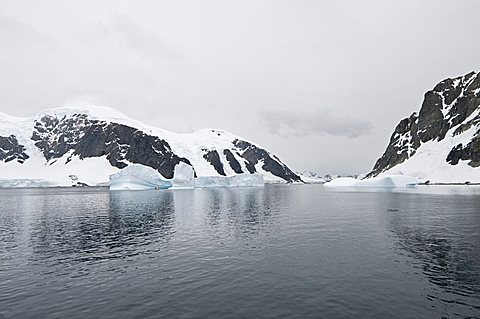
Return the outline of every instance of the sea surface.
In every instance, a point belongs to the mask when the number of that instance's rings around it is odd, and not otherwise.
[[[0,190],[0,318],[346,318],[480,318],[480,187],[428,186],[400,191],[374,190],[325,189],[322,185],[278,185],[255,188],[110,192],[106,189],[44,189]]]

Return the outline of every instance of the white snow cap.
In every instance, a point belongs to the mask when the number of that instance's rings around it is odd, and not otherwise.
[[[245,149],[238,147],[236,141],[243,141],[259,148],[264,149],[263,147],[226,131],[215,129],[201,129],[191,133],[176,133],[158,128],[130,118],[121,112],[110,107],[93,105],[81,105],[77,105],[48,109],[30,118],[19,118],[0,113],[0,135],[5,136],[15,135],[17,142],[23,146],[28,157],[22,164],[16,161],[0,162],[0,179],[8,180],[17,179],[31,179],[47,181],[51,186],[71,186],[77,183],[86,184],[90,186],[109,185],[109,176],[121,170],[117,167],[112,165],[107,155],[96,157],[83,157],[71,149],[61,157],[55,157],[47,160],[43,150],[38,147],[32,137],[36,129],[36,123],[50,123],[42,118],[46,116],[62,120],[68,120],[76,115],[85,114],[88,120],[102,121],[131,127],[148,135],[159,138],[167,143],[172,153],[180,158],[189,160],[190,165],[184,162],[178,163],[175,167],[174,178],[169,181],[173,188],[195,188],[194,174],[199,177],[220,177],[219,185],[230,185],[239,184],[243,181],[248,185],[263,185],[264,180],[269,183],[278,182],[286,183],[285,179],[274,175],[266,169],[263,160],[258,161],[255,166],[255,171],[263,176],[261,182],[259,177],[241,177],[224,180],[222,174],[229,178],[243,173],[250,176],[249,162],[242,156]],[[129,179],[139,174],[138,179],[143,180],[156,179],[157,175],[147,173],[138,169],[130,168],[122,174],[129,174]],[[205,154],[217,151],[216,166],[207,160]],[[89,123],[80,117],[77,124],[81,135],[83,126],[88,127]],[[115,175],[112,180],[117,184],[112,187],[134,187],[130,185],[119,186],[119,178],[124,175]],[[158,180],[152,187],[165,188]],[[121,159],[122,163],[132,166],[130,161]],[[54,139],[58,137],[50,137],[45,133],[44,139]],[[279,160],[274,154],[269,153],[272,159]],[[223,167],[223,172],[217,171],[218,167]],[[236,168],[232,168],[232,163],[238,164]],[[69,176],[77,177],[74,182]],[[145,187],[140,184],[135,187]]]

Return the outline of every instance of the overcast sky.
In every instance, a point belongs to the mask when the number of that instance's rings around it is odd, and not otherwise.
[[[0,111],[20,116],[31,116],[45,109],[71,104],[89,103],[114,107],[130,116],[165,129],[182,132],[211,127],[227,130],[260,144],[276,154],[294,170],[310,169],[322,173],[357,173],[369,171],[384,150],[398,121],[420,108],[424,93],[442,79],[480,70],[480,0],[442,1],[437,0],[367,1],[258,1],[118,1],[43,1],[1,0],[0,8]]]

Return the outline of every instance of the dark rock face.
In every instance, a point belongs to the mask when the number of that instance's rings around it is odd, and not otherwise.
[[[473,167],[480,167],[480,139],[478,134],[472,141],[465,146],[461,144],[458,145],[453,148],[448,155],[446,161],[452,165],[457,165],[460,160],[464,160],[469,161],[468,164]]]
[[[18,163],[24,163],[29,157],[25,152],[26,150],[24,145],[19,144],[17,139],[15,135],[11,135],[7,137],[0,136],[0,161],[9,162],[16,159]]]
[[[151,167],[155,169],[166,178],[173,178],[174,166],[181,161],[190,164],[187,159],[179,157],[173,153],[168,143],[158,137],[149,135],[132,127],[120,124],[88,119],[86,114],[76,114],[71,117],[60,119],[54,116],[47,115],[36,121],[32,137],[36,145],[43,153],[46,159],[51,163],[68,153],[67,164],[72,156],[76,155],[82,158],[106,156],[111,165],[120,168],[124,168],[130,163],[136,163]]]
[[[421,144],[431,141],[441,141],[446,138],[449,131],[454,128],[453,135],[461,134],[473,126],[478,128],[474,137],[466,146],[458,145],[451,150],[444,160],[453,165],[457,165],[459,160],[467,160],[469,165],[473,167],[480,167],[480,116],[470,117],[480,106],[480,74],[472,72],[464,76],[452,79],[446,79],[436,85],[433,90],[427,92],[418,116],[414,113],[408,118],[404,119],[398,124],[382,157],[378,159],[372,171],[367,176],[375,176],[405,161],[415,154]]]
[[[66,113],[62,111],[43,114],[33,122],[33,128],[23,133],[22,138],[30,137],[36,149],[42,153],[47,165],[57,164],[66,165],[74,159],[96,158],[100,157],[104,158],[114,167],[123,168],[133,163],[141,164],[155,169],[166,178],[173,178],[175,166],[180,162],[184,162],[192,166],[189,157],[195,164],[198,159],[198,155],[211,165],[219,175],[224,176],[233,172],[237,174],[247,173],[257,173],[256,165],[261,162],[262,172],[266,171],[288,182],[301,182],[300,177],[293,172],[274,155],[263,149],[250,143],[233,137],[226,139],[223,131],[217,130],[212,130],[212,134],[205,137],[203,149],[196,144],[189,144],[188,138],[185,143],[172,135],[169,141],[177,147],[173,149],[167,140],[147,133],[134,127],[106,120],[101,120],[90,117],[89,112],[65,112],[71,115],[59,115]],[[26,146],[20,144],[16,136],[0,136],[0,161],[7,162],[15,160],[21,163],[28,159],[31,143]],[[187,158],[177,155],[175,151],[187,154]],[[199,162],[199,167],[204,167],[204,163]],[[194,177],[198,176],[194,166]]]
[[[256,173],[255,165],[261,161],[263,161],[262,169],[271,173],[276,176],[280,177],[288,182],[302,182],[301,178],[291,170],[277,158],[272,158],[269,153],[265,150],[258,147],[252,144],[241,140],[237,139],[233,141],[234,146],[239,150],[240,156],[246,160],[246,166],[250,173]]]
[[[439,136],[442,129],[442,125],[444,119],[442,111],[443,107],[442,100],[440,95],[433,91],[428,91],[425,95],[421,110],[420,110],[418,118],[417,133],[419,135],[421,142],[426,142],[435,138]]]
[[[240,164],[235,157],[231,151],[227,149],[226,148],[223,152],[226,157],[227,161],[229,162],[230,166],[234,171],[235,173],[239,174],[243,173],[243,171]]]
[[[397,126],[390,139],[389,144],[385,152],[379,160],[378,158],[373,171],[368,175],[376,175],[401,163],[413,155],[418,147],[420,146],[420,139],[417,133],[419,128],[417,124],[418,118],[415,112],[410,117],[402,120]]]
[[[204,150],[205,154],[204,153],[203,158],[209,162],[215,169],[220,175],[226,176],[222,162],[218,153],[216,150],[209,150],[211,151]]]

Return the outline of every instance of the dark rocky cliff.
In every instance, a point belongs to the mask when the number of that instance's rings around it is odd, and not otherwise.
[[[409,117],[402,120],[395,129],[385,152],[377,161],[372,171],[367,176],[375,176],[411,158],[422,144],[431,141],[441,141],[450,136],[446,133],[461,134],[474,126],[477,130],[472,139],[466,145],[460,144],[453,147],[443,159],[451,165],[456,165],[461,160],[468,161],[468,165],[475,167],[480,166],[480,116],[477,112],[480,107],[480,73],[472,72],[463,76],[452,79],[448,78],[440,82],[430,91],[426,93],[419,113],[414,113]]]
[[[179,157],[173,153],[168,143],[158,137],[149,135],[132,127],[120,124],[88,119],[86,114],[76,114],[71,117],[60,119],[54,116],[46,115],[36,121],[32,137],[36,145],[43,153],[48,162],[52,162],[68,153],[70,157],[77,156],[84,158],[106,156],[111,165],[120,168],[124,168],[130,163],[136,163],[151,167],[157,170],[166,178],[172,178],[175,165],[181,161],[190,164],[187,159]]]
[[[9,162],[15,159],[18,163],[22,163],[30,157],[25,153],[26,149],[23,145],[19,144],[15,135],[11,135],[6,137],[0,135],[0,161]]]
[[[30,153],[40,151],[46,161],[45,165],[67,165],[74,159],[81,159],[103,157],[114,167],[123,168],[132,163],[141,164],[155,169],[166,178],[172,178],[175,166],[181,161],[193,166],[196,176],[197,172],[194,162],[205,170],[205,164],[210,165],[218,175],[226,176],[227,172],[236,174],[247,173],[257,173],[257,169],[262,168],[261,173],[267,172],[288,182],[301,182],[300,178],[274,155],[255,145],[237,138],[230,134],[225,139],[223,131],[211,130],[207,136],[204,130],[198,133],[202,142],[202,148],[198,149],[195,143],[190,145],[188,139],[182,142],[183,135],[167,134],[170,139],[163,136],[155,136],[149,128],[144,131],[136,126],[135,121],[126,120],[127,125],[118,123],[114,120],[104,120],[91,115],[88,110],[84,112],[71,111],[63,109],[59,111],[53,110],[44,113],[32,120],[31,128],[22,133],[23,140],[30,138],[33,144],[29,142],[27,147],[19,143],[15,135],[0,136],[0,161],[5,162],[15,161],[21,164],[28,160],[33,160]],[[177,143],[177,149],[172,148],[171,143]],[[175,150],[188,156],[180,156]],[[198,162],[199,158],[206,163]],[[37,155],[34,160],[39,160]]]

